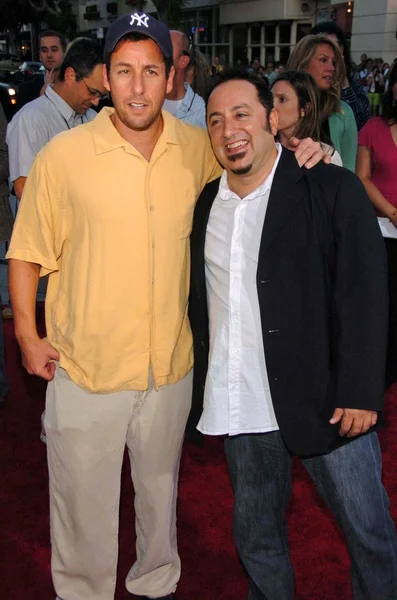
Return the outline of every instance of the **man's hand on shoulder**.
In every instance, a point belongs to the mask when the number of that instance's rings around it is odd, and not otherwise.
[[[314,141],[310,138],[299,140],[293,136],[289,141],[287,148],[295,153],[296,158],[300,167],[304,166],[309,169],[321,161],[325,162],[327,164],[331,163],[332,157],[326,152],[322,148],[320,143]]]
[[[332,424],[340,423],[340,428],[339,433],[341,437],[345,436],[349,438],[355,437],[355,436],[366,433],[370,428],[376,424],[378,416],[376,411],[358,409],[336,408],[329,422]]]
[[[55,365],[53,361],[59,361],[59,353],[47,340],[38,338],[34,340],[28,339],[20,339],[19,341],[22,357],[22,363],[29,374],[39,376],[47,381],[51,381],[53,379],[55,372]]]

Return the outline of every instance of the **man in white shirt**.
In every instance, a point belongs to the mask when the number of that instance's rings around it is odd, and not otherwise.
[[[199,95],[195,93],[191,87],[185,80],[187,71],[192,59],[189,39],[185,33],[175,30],[170,31],[173,48],[173,62],[175,70],[173,85],[171,92],[167,94],[163,107],[167,111],[177,118],[182,120],[187,123],[201,127],[206,129],[205,108],[205,102]]]
[[[16,196],[20,200],[29,170],[39,152],[56,134],[92,120],[97,114],[91,107],[97,106],[101,98],[106,92],[103,81],[103,53],[99,44],[87,38],[82,38],[74,42],[69,49],[61,66],[58,79],[53,86],[48,86],[43,95],[22,107],[9,124],[7,130],[7,142],[9,150],[10,179],[13,183]]]
[[[249,600],[294,600],[294,576],[289,554],[285,513],[291,494],[291,455],[298,455],[344,531],[352,561],[352,581],[355,600],[394,600],[397,596],[397,542],[386,493],[381,482],[381,457],[375,425],[382,409],[387,325],[387,292],[383,242],[368,197],[356,176],[342,168],[320,163],[310,170],[300,169],[290,152],[274,143],[278,118],[265,83],[253,74],[235,72],[221,75],[207,104],[207,125],[214,153],[225,170],[221,178],[207,185],[197,202],[191,239],[192,272],[189,310],[194,342],[194,381],[193,406],[190,421],[205,435],[225,435],[225,451],[235,493],[234,532],[236,547],[249,576]]]

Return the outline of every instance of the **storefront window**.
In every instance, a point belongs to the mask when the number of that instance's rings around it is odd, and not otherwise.
[[[229,26],[219,26],[218,29],[218,33],[217,42],[221,43],[222,44],[229,44]]]
[[[310,33],[312,26],[310,23],[298,23],[297,26],[297,37],[296,41],[298,42],[304,37]]]
[[[274,63],[275,55],[275,46],[266,46],[265,49],[265,66],[268,66],[270,62],[271,63]]]
[[[291,25],[288,23],[284,24],[280,24],[279,27],[279,43],[282,44],[290,44],[291,32]]]
[[[245,24],[237,24],[232,26],[233,38],[233,63],[246,65],[248,61],[247,54],[247,35],[248,29]]]
[[[214,42],[213,35],[213,20],[212,9],[211,8],[199,10],[199,20],[198,27],[199,25],[199,30],[198,36],[199,44],[210,44]]]
[[[276,40],[276,25],[265,25],[265,44],[274,44]]]
[[[261,42],[261,24],[255,24],[251,25],[251,44],[260,44]]]
[[[280,57],[279,61],[284,67],[287,64],[290,54],[291,51],[289,46],[281,46],[280,49]]]

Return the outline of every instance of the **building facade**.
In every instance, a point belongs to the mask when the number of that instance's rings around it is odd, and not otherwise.
[[[356,0],[354,3],[354,13],[351,44],[352,55],[355,62],[359,62],[362,53],[366,53],[368,57],[377,58],[383,58],[384,62],[392,63],[397,56],[397,0]]]
[[[339,2],[335,0],[189,0],[184,11],[183,27],[199,50],[206,55],[210,63],[217,55],[223,64],[247,63],[257,57],[263,66],[278,60],[285,65],[295,44],[310,31],[311,27],[318,22],[332,20],[338,23],[351,41],[353,60],[358,62],[363,51],[372,56],[381,56],[389,62],[397,55],[397,0],[358,0],[347,2]],[[103,38],[110,23],[120,15],[137,11],[141,7],[149,14],[156,14],[156,9],[151,0],[78,0],[78,27],[80,32]]]

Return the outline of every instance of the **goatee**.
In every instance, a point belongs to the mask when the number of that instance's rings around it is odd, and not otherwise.
[[[252,164],[248,165],[248,166],[237,169],[231,169],[231,172],[236,175],[244,175],[250,172],[251,168],[252,168]]]

